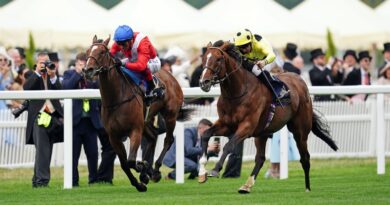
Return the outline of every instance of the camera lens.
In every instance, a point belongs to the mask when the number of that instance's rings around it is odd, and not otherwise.
[[[56,66],[55,65],[54,63],[50,63],[48,66],[48,67],[50,70],[54,70]]]

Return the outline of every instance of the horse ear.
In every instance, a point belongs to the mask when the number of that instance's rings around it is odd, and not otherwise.
[[[212,46],[212,44],[213,43],[209,42],[206,47],[207,47],[207,48]]]
[[[94,35],[93,40],[93,44],[97,41],[97,37],[98,36]]]
[[[109,36],[104,42],[105,45],[108,46],[111,36],[110,34]]]
[[[229,48],[230,44],[231,45],[229,41],[225,41],[220,48],[225,51]]]

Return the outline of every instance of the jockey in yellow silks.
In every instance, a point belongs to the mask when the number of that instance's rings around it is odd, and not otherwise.
[[[242,31],[238,32],[234,38],[234,43],[237,48],[248,60],[254,63],[254,65],[250,71],[265,85],[270,90],[274,97],[279,98],[283,98],[287,93],[284,83],[270,75],[269,71],[263,69],[266,65],[271,63],[275,60],[276,56],[274,52],[270,43],[266,39],[261,36],[257,34],[252,34],[250,30],[246,29]]]

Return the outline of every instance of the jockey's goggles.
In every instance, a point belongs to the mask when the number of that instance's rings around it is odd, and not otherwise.
[[[239,49],[242,50],[247,48],[250,44],[251,43],[249,43],[242,45],[238,46]]]
[[[125,41],[117,41],[116,43],[121,46],[124,46],[126,44],[127,40]]]

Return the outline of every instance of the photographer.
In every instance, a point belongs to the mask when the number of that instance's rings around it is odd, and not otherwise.
[[[63,142],[63,128],[61,124],[63,116],[63,109],[58,99],[51,100],[47,99],[43,99],[41,100],[30,100],[28,107],[28,116],[26,134],[26,144],[34,144],[36,151],[34,169],[34,174],[32,180],[32,184],[33,188],[42,187],[47,187],[50,180],[50,164],[53,146],[54,143]],[[35,72],[28,78],[23,86],[24,90],[61,90],[61,85],[56,74],[55,68],[49,60],[47,53],[38,53],[36,59]]]

